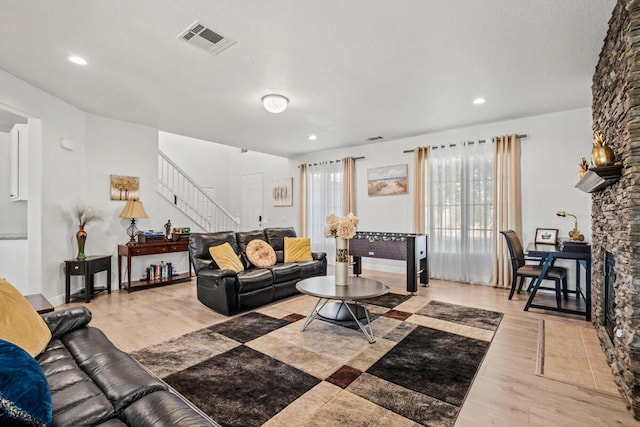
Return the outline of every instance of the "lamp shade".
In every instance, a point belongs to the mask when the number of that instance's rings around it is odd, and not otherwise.
[[[275,94],[270,94],[262,97],[262,102],[264,107],[268,112],[276,114],[284,111],[287,107],[289,100],[285,97],[281,95]]]
[[[128,218],[132,219],[137,218],[147,218],[148,216],[144,209],[143,205],[141,201],[132,200],[128,200],[124,208],[119,216],[122,218]]]

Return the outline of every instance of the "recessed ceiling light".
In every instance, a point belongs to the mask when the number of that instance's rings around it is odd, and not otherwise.
[[[68,59],[72,62],[79,65],[86,65],[87,63],[87,62],[84,58],[77,56],[69,56]]]
[[[473,100],[473,104],[478,105],[484,104],[486,101],[486,99],[482,97],[478,97]]]
[[[308,136],[308,139],[312,141],[317,140],[317,136],[313,134],[312,134]]]

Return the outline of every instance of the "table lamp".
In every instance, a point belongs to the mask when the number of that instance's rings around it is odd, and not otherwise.
[[[564,211],[558,211],[555,215],[562,217],[570,216],[574,218],[575,222],[573,230],[569,231],[569,236],[571,240],[578,241],[584,241],[584,235],[579,232],[578,229],[578,221],[576,216],[572,214],[568,213]]]
[[[138,230],[136,226],[136,218],[147,218],[148,216],[144,209],[142,202],[137,200],[128,200],[124,208],[119,216],[122,218],[131,218],[131,223],[127,230],[127,234],[129,235],[130,239],[127,245],[132,245],[136,243],[135,236],[137,236]]]

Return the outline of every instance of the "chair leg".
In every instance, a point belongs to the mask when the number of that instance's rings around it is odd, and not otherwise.
[[[568,285],[566,275],[562,280],[562,287],[565,301],[568,301]]]
[[[510,293],[508,299],[511,300],[514,294],[516,287],[517,276],[514,273],[514,277],[513,275],[512,279]]]
[[[520,280],[517,292],[520,293],[523,287],[524,282],[525,278],[526,277],[522,276],[521,275]]]
[[[560,279],[556,279],[555,282],[555,287],[556,299],[557,307],[560,308],[561,304],[561,286]]]

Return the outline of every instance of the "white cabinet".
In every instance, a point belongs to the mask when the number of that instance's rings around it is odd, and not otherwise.
[[[15,124],[10,133],[10,198],[13,200],[27,200],[28,192],[28,126],[25,124]]]

